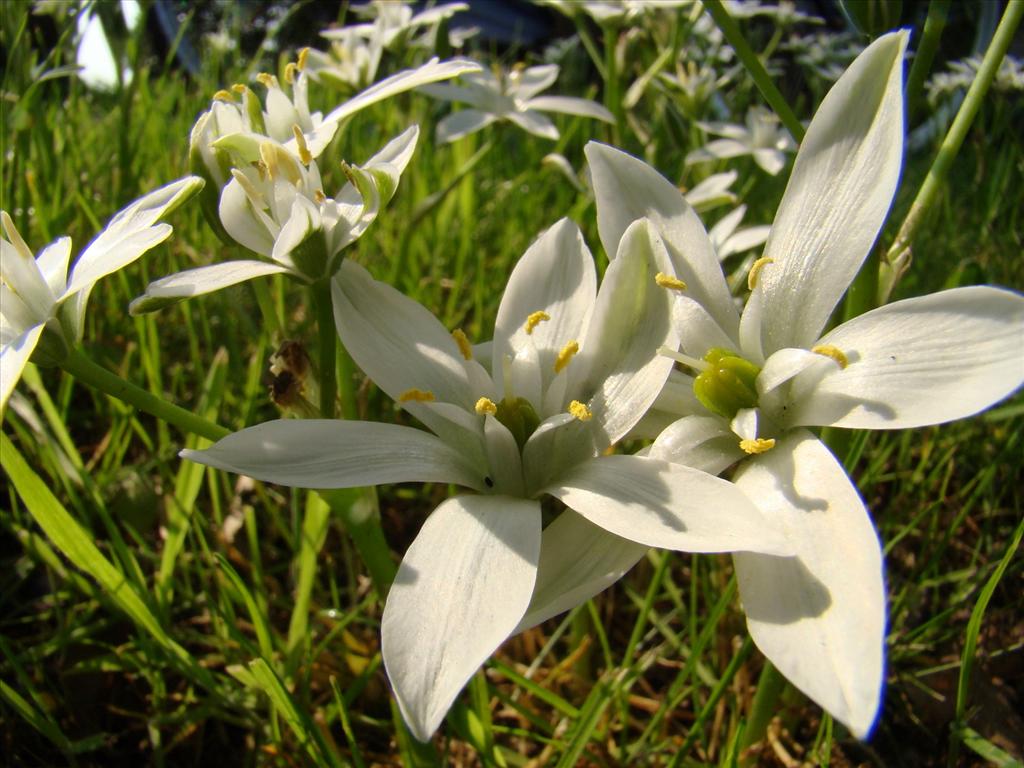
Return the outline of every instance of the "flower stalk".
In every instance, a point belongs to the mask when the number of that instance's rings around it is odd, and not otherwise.
[[[92,361],[77,348],[70,348],[60,367],[80,381],[110,396],[125,402],[174,426],[186,434],[197,434],[214,442],[230,434],[229,430],[169,402],[164,399],[133,384]]]
[[[886,303],[896,284],[909,267],[911,259],[911,248],[926,215],[933,205],[942,186],[992,83],[1024,14],[1024,0],[1010,0],[983,59],[982,63],[919,191],[880,267],[878,291],[878,305]]]
[[[324,278],[311,285],[311,296],[317,323],[319,353],[318,357],[319,369],[319,408],[321,418],[334,418],[336,410],[337,390],[337,337],[334,328],[329,279]]]
[[[703,0],[704,6],[729,43],[735,50],[739,58],[766,100],[798,143],[802,142],[805,131],[796,115],[770,77],[764,66],[743,35],[738,25],[728,12],[720,0]]]

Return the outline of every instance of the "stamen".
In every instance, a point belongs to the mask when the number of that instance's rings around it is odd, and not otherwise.
[[[269,175],[275,179],[283,172],[288,181],[297,187],[302,178],[299,166],[295,161],[294,156],[282,147],[270,141],[265,141],[260,146],[260,154],[262,161],[266,164]]]
[[[542,322],[550,320],[550,316],[545,311],[535,311],[529,315],[525,324],[524,329],[528,335],[532,334],[533,330]]]
[[[838,364],[841,369],[845,369],[849,363],[847,356],[838,348],[832,345],[817,345],[811,348],[811,352],[831,358]]]
[[[276,154],[274,151],[274,145],[268,142],[264,142],[260,144],[259,151],[261,159],[267,170],[268,175],[273,179],[277,177],[279,169]]]
[[[299,125],[293,124],[292,131],[297,143],[300,159],[304,165],[308,166],[312,162],[313,158],[309,150],[302,130]]]
[[[279,85],[276,77],[267,73],[260,73],[256,75],[255,79],[267,88],[279,87]]]
[[[284,76],[285,81],[289,84],[293,84],[296,78],[296,73],[298,70],[297,65],[293,62],[288,62],[285,67]]]
[[[249,90],[247,86],[243,84],[237,83],[231,86],[231,90],[239,94],[243,94]]]
[[[216,92],[213,96],[213,100],[217,100],[229,102],[234,102],[234,95],[229,91],[222,89]]]
[[[739,446],[745,453],[752,455],[756,455],[764,453],[772,449],[775,445],[775,439],[767,438],[757,438],[752,440],[748,439],[741,440]]]
[[[702,371],[706,370],[710,367],[709,363],[703,360],[691,357],[680,352],[663,345],[656,350],[658,355],[672,358],[672,359],[698,371]]]
[[[554,365],[554,370],[556,374],[561,372],[567,366],[574,355],[578,353],[579,349],[579,343],[576,340],[568,342],[557,355]]]
[[[687,284],[679,278],[660,272],[655,275],[655,281],[658,286],[671,290],[679,291],[683,291],[687,289]]]
[[[240,185],[248,198],[257,208],[262,209],[267,208],[266,203],[262,194],[245,174],[236,169],[231,169],[232,176]]]
[[[300,72],[305,69],[310,49],[309,47],[304,47],[298,52],[297,63],[297,67]]]
[[[498,410],[497,406],[491,399],[482,396],[475,404],[475,412],[480,415],[488,415],[495,416]]]
[[[326,203],[327,197],[321,188],[314,191],[314,200],[317,204],[321,204]]]
[[[433,393],[428,391],[412,388],[400,394],[398,402],[402,403],[411,402],[427,403],[436,401]]]
[[[455,329],[451,334],[465,360],[472,360],[472,348],[467,336],[461,329]]]
[[[756,287],[758,275],[765,265],[774,263],[774,260],[768,257],[761,257],[754,262],[748,274],[747,284],[749,290],[753,291]]]
[[[586,422],[592,419],[593,415],[590,409],[583,403],[577,400],[574,400],[569,404],[568,411],[573,417],[582,422]]]

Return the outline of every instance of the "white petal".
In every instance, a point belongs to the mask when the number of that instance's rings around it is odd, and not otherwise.
[[[271,253],[271,258],[278,264],[292,264],[291,252],[308,238],[316,236],[318,230],[321,230],[320,236],[323,237],[322,231],[322,222],[318,208],[308,199],[301,195],[297,195],[292,203],[291,212],[278,234]]]
[[[607,447],[603,434],[599,435],[597,430],[592,427],[592,422],[581,422],[567,413],[558,413],[542,422],[526,442],[522,452],[523,469],[527,495],[536,496],[546,486],[576,464],[590,460]]]
[[[648,547],[611,534],[567,508],[543,531],[536,584],[529,608],[514,633],[525,630],[578,605],[598,594],[616,581],[636,564],[648,551]]]
[[[835,346],[847,356],[849,363],[845,370],[834,364],[809,396],[794,403],[793,424],[830,425],[865,429],[897,429],[940,423],[972,415],[1005,398],[1024,383],[1024,296],[984,285],[950,290],[898,302],[874,310],[845,323],[824,337],[820,343]]]
[[[537,94],[553,85],[559,75],[559,66],[555,63],[530,67],[520,72],[510,75],[511,86],[508,92],[520,99],[531,99]]]
[[[241,245],[257,254],[270,258],[274,245],[276,232],[268,231],[263,218],[256,215],[251,202],[236,179],[231,179],[222,191],[219,203],[218,214],[226,232]]]
[[[697,124],[703,131],[735,140],[749,145],[751,138],[750,132],[745,125],[741,125],[716,121],[699,121]]]
[[[416,738],[425,742],[433,734],[461,689],[478,668],[515,630],[529,603],[534,586],[541,539],[541,520],[539,503],[502,496],[463,496],[446,500],[430,516],[405,555],[387,599],[381,622],[383,660],[402,714]]]
[[[367,271],[350,260],[345,260],[333,281],[333,298],[336,327],[344,345],[353,359],[380,388],[397,402],[407,390],[416,389],[431,393],[438,402],[452,403],[472,412],[480,393],[473,392],[458,346],[451,335],[429,311],[387,284],[374,280]]]
[[[776,175],[785,167],[786,157],[785,153],[774,149],[762,148],[753,150],[753,156],[755,163],[772,176]]]
[[[674,347],[679,343],[671,319],[671,296],[667,290],[656,285],[655,275],[668,267],[664,243],[647,219],[641,219],[628,227],[620,242],[618,254],[606,271],[578,357],[569,364],[570,382],[567,395],[588,403],[593,413],[595,422],[604,432],[609,444],[616,442],[632,428],[655,400],[672,368],[672,360],[656,353],[661,346]]]
[[[425,84],[449,79],[463,73],[480,71],[480,64],[466,59],[457,59],[441,62],[436,57],[419,67],[401,71],[373,85],[338,107],[324,117],[321,127],[325,128],[346,118],[370,105]]]
[[[14,230],[12,236],[21,242],[15,243],[0,238],[0,275],[3,281],[20,300],[36,322],[45,322],[52,312],[56,299],[31,252],[20,238],[19,234]],[[11,221],[4,212],[5,224]]]
[[[718,250],[719,257],[723,259],[730,255],[747,251],[763,244],[767,239],[770,233],[770,226],[760,225],[742,229],[736,232],[724,241]]]
[[[727,159],[751,154],[751,149],[749,145],[732,139],[718,139],[710,142],[703,147],[693,150],[687,154],[685,161],[687,165],[721,159]]]
[[[486,415],[484,429],[487,458],[491,473],[489,477],[491,483],[484,482],[493,493],[521,497],[525,496],[521,456],[521,452],[510,430],[493,416]]]
[[[104,230],[87,247],[78,258],[70,274],[66,297],[91,286],[101,278],[133,262],[149,249],[170,236],[172,229],[168,224],[156,224],[157,220],[171,212],[203,187],[203,181],[198,177],[186,177],[151,192],[123,209],[114,216]]]
[[[768,521],[735,485],[695,469],[658,460],[636,456],[613,455],[594,459],[576,466],[560,477],[546,491],[592,522],[615,534],[644,545],[691,552],[717,552],[743,550],[787,555],[793,550],[777,527]]]
[[[273,483],[300,488],[346,488],[397,482],[448,482],[476,488],[483,484],[479,472],[438,438],[418,429],[383,423],[319,419],[271,421],[233,433],[204,450],[182,450],[182,457],[199,463]]]
[[[721,418],[714,416],[695,415],[684,417],[673,423],[658,435],[648,454],[650,458],[663,460],[701,470],[710,474],[716,475],[746,456],[739,448],[737,439]]]
[[[554,375],[554,362],[559,352],[568,342],[580,340],[597,292],[597,277],[593,258],[583,239],[578,227],[568,219],[561,219],[541,235],[527,250],[514,267],[499,306],[494,334],[492,370],[500,372],[504,355],[514,356],[519,349],[531,344],[537,349],[545,392]],[[536,311],[544,311],[551,319],[538,323],[528,335],[525,328],[527,318]]]
[[[533,135],[552,140],[557,140],[560,134],[552,121],[540,112],[527,109],[526,111],[513,111],[503,115],[507,119]]]
[[[41,250],[36,259],[39,269],[49,286],[53,296],[60,296],[65,293],[67,286],[68,268],[71,252],[71,239],[65,236],[59,238]]]
[[[785,558],[737,552],[734,557],[742,601],[753,640],[784,676],[862,739],[870,729],[878,708],[882,684],[885,612],[881,548],[868,513],[842,467],[818,439],[803,430],[778,442],[773,449],[742,466],[734,481],[793,542],[797,556]]]
[[[155,280],[148,285],[144,294],[130,302],[129,311],[134,315],[154,311],[184,299],[213,292],[252,279],[272,274],[289,273],[288,269],[278,264],[252,260],[238,260],[214,264],[187,270]]]
[[[526,104],[527,109],[567,114],[576,116],[593,118],[614,124],[615,120],[611,112],[601,105],[591,100],[573,97],[557,96],[543,96],[530,99]]]
[[[32,353],[45,326],[41,324],[27,330],[21,337],[8,344],[4,344],[0,350],[0,412],[2,412]]]
[[[602,243],[610,260],[615,257],[620,239],[628,226],[637,219],[647,216],[659,231],[672,258],[675,275],[687,284],[686,295],[703,305],[728,338],[736,338],[739,317],[712,243],[708,237],[700,220],[675,186],[645,163],[618,150],[595,142],[589,142],[585,149],[592,177],[598,216],[598,227]]]
[[[466,108],[448,115],[439,122],[436,129],[436,140],[438,144],[456,141],[465,136],[480,130],[498,119],[496,115],[472,108]]]
[[[763,334],[766,355],[784,347],[810,347],[867,255],[885,219],[897,185],[902,159],[904,124],[902,84],[903,58],[909,33],[899,32],[879,37],[854,62],[826,96],[807,129],[765,250],[765,256],[774,260],[760,272],[759,284],[765,298]]]

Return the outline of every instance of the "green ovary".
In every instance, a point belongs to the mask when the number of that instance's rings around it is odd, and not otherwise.
[[[699,401],[710,411],[725,418],[732,419],[740,409],[755,407],[758,402],[756,379],[761,369],[730,350],[719,348],[711,348],[704,357],[709,366],[697,376],[694,382],[694,392]]]
[[[522,397],[518,397],[513,399],[507,398],[502,399],[497,405],[497,412],[495,416],[500,423],[507,427],[514,437],[518,446],[521,450],[528,439],[538,427],[540,420],[535,410],[528,400]]]

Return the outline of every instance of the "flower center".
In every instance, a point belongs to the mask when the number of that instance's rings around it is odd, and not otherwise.
[[[504,397],[496,406],[493,414],[498,421],[508,428],[515,439],[518,447],[522,450],[526,442],[540,424],[540,419],[534,408],[527,399],[520,397]]]
[[[758,400],[756,380],[761,369],[730,350],[722,348],[711,348],[702,359],[708,364],[694,380],[694,393],[697,398],[709,411],[728,419],[734,418],[740,409],[756,407]]]

